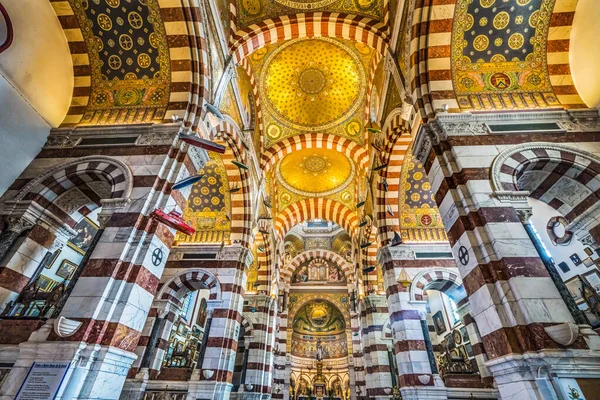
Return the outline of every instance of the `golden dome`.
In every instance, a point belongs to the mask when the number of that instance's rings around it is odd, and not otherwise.
[[[360,104],[365,92],[365,74],[360,60],[357,54],[348,48],[341,42],[327,38],[292,40],[280,46],[267,57],[260,85],[266,99],[264,103],[268,111],[282,123],[292,128],[315,131],[332,128],[345,120],[356,111]]]
[[[288,154],[279,164],[277,171],[277,175],[279,180],[286,189],[295,193],[307,196],[313,196],[317,195],[324,196],[340,191],[349,184],[353,176],[353,164],[344,154],[332,150],[324,149],[304,149]]]

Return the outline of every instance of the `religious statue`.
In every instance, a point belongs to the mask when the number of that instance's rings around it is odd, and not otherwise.
[[[298,272],[296,274],[294,278],[294,281],[298,283],[306,282],[308,279],[308,273],[307,268],[306,266],[302,266]]]
[[[317,341],[317,348],[316,357],[317,361],[322,361],[323,359],[323,348],[321,339],[319,338]]]

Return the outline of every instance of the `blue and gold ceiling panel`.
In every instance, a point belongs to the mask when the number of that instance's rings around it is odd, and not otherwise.
[[[92,91],[87,109],[80,124],[127,123],[136,123],[163,119],[169,99],[170,73],[170,62],[165,30],[157,0],[69,0],[84,36],[90,59],[92,81],[91,85]]]
[[[554,0],[457,0],[453,29],[452,50],[452,69],[454,86],[459,104],[463,109],[478,108],[540,108],[557,106],[558,102],[551,85],[547,69],[546,42]]]

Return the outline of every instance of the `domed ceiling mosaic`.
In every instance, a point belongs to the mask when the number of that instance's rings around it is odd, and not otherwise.
[[[346,156],[341,153],[330,150],[322,149],[304,149],[292,153],[286,156],[279,164],[277,170],[277,176],[282,184],[286,189],[298,194],[309,196],[319,195],[322,196],[332,194],[344,189],[352,180],[354,173],[354,165]]]
[[[285,138],[305,132],[324,132],[337,134],[362,143],[364,130],[359,113],[365,109],[366,87],[366,74],[373,56],[373,50],[367,46],[357,43],[327,38],[302,38],[259,49],[249,57],[256,75],[260,76],[259,89],[263,111],[264,139],[266,148]]]
[[[555,106],[559,104],[554,94],[548,74],[546,50],[546,42],[554,0],[457,0],[456,13],[454,20],[452,49],[453,81],[459,104],[463,109],[478,108],[492,108],[492,104],[506,108],[522,108]]]

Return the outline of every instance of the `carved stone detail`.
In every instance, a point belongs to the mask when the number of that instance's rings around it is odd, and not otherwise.
[[[158,133],[152,133],[140,135],[136,141],[135,144],[139,146],[156,145],[170,145],[174,143],[176,132],[162,132]]]
[[[46,142],[44,146],[46,148],[67,148],[74,147],[80,143],[82,139],[81,137],[72,137],[69,135],[56,135],[51,134],[48,137]]]

